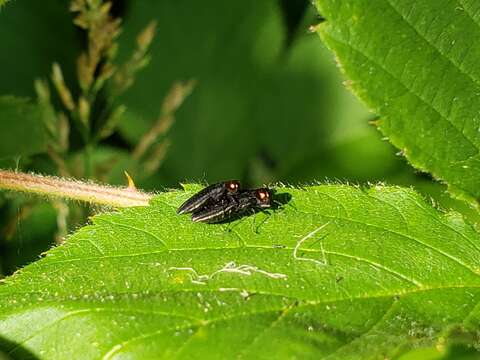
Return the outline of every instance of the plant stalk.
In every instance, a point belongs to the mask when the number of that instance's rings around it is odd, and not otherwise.
[[[100,205],[106,205],[114,207],[148,206],[149,202],[153,195],[133,188],[122,188],[96,184],[91,182],[86,182],[49,176],[44,176],[36,174],[29,174],[6,170],[0,170],[0,189],[18,191],[72,200],[82,201]]]

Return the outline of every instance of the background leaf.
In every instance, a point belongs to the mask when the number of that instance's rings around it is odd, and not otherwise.
[[[0,207],[0,219],[2,219],[2,228],[0,232],[3,241],[0,244],[0,260],[2,265],[1,269],[4,274],[11,274],[20,267],[38,259],[39,254],[51,248],[55,244],[51,240],[57,229],[57,218],[55,210],[50,203],[37,203],[34,199],[26,197],[19,197]]]
[[[292,198],[282,209],[266,214],[259,213],[227,225],[193,224],[188,216],[177,216],[174,209],[199,187],[189,187],[189,191],[164,193],[156,198],[150,207],[128,209],[95,217],[94,224],[81,229],[63,245],[48,252],[46,258],[27,266],[0,286],[0,334],[5,340],[3,349],[16,357],[26,350],[42,358],[71,358],[80,353],[87,358],[114,358],[119,356],[188,358],[214,355],[219,358],[241,355],[248,358],[301,356],[305,358],[391,358],[415,346],[428,346],[476,328],[479,320],[478,304],[480,299],[480,236],[456,214],[436,211],[412,190],[380,186],[364,189],[341,185],[322,185],[299,190],[279,187],[278,192],[291,194]],[[58,342],[59,333],[77,334],[64,342]]]
[[[68,8],[68,2],[61,0],[53,0],[46,2],[40,2],[31,0],[16,1],[3,8],[0,14],[0,51],[3,55],[0,59],[0,72],[2,80],[0,84],[0,95],[7,94],[12,94],[16,96],[31,96],[35,93],[33,85],[35,78],[40,77],[45,78],[50,76],[53,61],[61,63],[66,80],[69,85],[73,84],[75,69],[75,59],[79,51],[80,39],[76,34]]]
[[[179,111],[175,125],[170,134],[172,146],[164,165],[165,175],[173,179],[165,179],[166,184],[183,179],[202,178],[207,168],[206,179],[217,179],[226,177],[241,178],[250,158],[254,156],[256,150],[254,125],[248,119],[251,115],[258,83],[262,81],[263,73],[275,60],[281,51],[284,30],[279,9],[275,1],[254,2],[250,1],[232,4],[221,1],[212,1],[208,10],[200,3],[188,1],[156,1],[134,2],[125,19],[125,31],[124,44],[133,43],[134,37],[145,24],[153,18],[159,22],[158,39],[152,46],[152,60],[148,67],[141,73],[125,101],[128,107],[135,115],[135,121],[130,124],[137,134],[143,133],[158,116],[161,100],[172,83],[176,80],[194,78],[199,82],[193,93]],[[227,152],[228,156],[211,156]],[[130,47],[124,45],[126,52]]]
[[[317,28],[323,40],[334,52],[350,80],[351,89],[379,116],[378,126],[394,145],[398,147],[415,167],[431,173],[437,178],[446,182],[456,195],[476,202],[480,195],[479,187],[480,161],[479,113],[480,105],[480,74],[476,63],[480,52],[480,44],[471,40],[480,37],[480,15],[478,2],[466,0],[430,1],[400,0],[356,1],[316,0],[319,12],[328,20]]]
[[[0,97],[0,159],[5,158],[31,155],[46,151],[47,141],[43,118],[44,114],[44,110],[41,106],[31,103],[26,100],[8,96]]]
[[[405,170],[403,162],[394,156],[391,145],[380,141],[380,136],[368,123],[370,113],[342,86],[331,55],[314,35],[307,32],[309,25],[316,20],[312,11],[300,12],[299,23],[293,25],[285,17],[291,13],[282,12],[281,1],[271,0],[259,2],[251,0],[233,4],[218,0],[210,0],[208,11],[201,2],[164,0],[156,1],[132,2],[125,15],[124,30],[120,39],[120,58],[134,46],[135,36],[150,19],[157,19],[158,25],[157,37],[152,46],[151,61],[148,67],[138,75],[137,81],[123,100],[129,109],[122,121],[121,135],[133,145],[156,119],[162,99],[172,82],[183,79],[195,78],[198,82],[196,88],[176,115],[176,121],[168,136],[172,143],[162,168],[154,182],[142,183],[143,187],[151,187],[153,183],[173,186],[186,179],[206,180],[212,182],[227,178],[238,178],[254,185],[271,181],[309,181],[331,177],[361,181],[384,178]]]

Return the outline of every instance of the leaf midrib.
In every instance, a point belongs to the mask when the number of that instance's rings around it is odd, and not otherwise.
[[[480,284],[472,285],[455,284],[453,285],[439,285],[400,289],[394,292],[373,292],[363,295],[345,296],[341,296],[334,298],[317,299],[303,298],[299,296],[291,296],[281,293],[269,292],[256,289],[249,289],[244,286],[241,288],[221,288],[222,290],[210,288],[189,288],[160,290],[144,292],[111,292],[105,293],[105,297],[108,297],[112,304],[115,303],[115,299],[130,299],[134,300],[160,297],[166,294],[191,293],[202,293],[209,294],[214,293],[219,294],[233,292],[239,292],[246,291],[250,296],[257,295],[275,297],[283,299],[290,299],[293,301],[302,301],[303,303],[296,305],[299,307],[320,305],[345,301],[363,300],[396,297],[403,297],[420,293],[433,292],[441,290],[480,289]],[[82,299],[71,299],[76,295],[64,296],[53,295],[49,299],[47,295],[40,291],[36,291],[22,292],[18,291],[0,295],[4,297],[11,295],[41,295],[44,299],[40,301],[36,300],[34,305],[45,304],[49,304],[59,302],[63,303],[98,304],[98,302],[89,301]],[[92,292],[88,297],[95,298],[99,298],[98,292]],[[89,294],[83,291],[82,296]],[[22,308],[22,311],[27,308],[28,306]],[[277,309],[279,312],[282,308]],[[8,314],[16,314],[14,312]],[[101,302],[100,304],[107,304]]]

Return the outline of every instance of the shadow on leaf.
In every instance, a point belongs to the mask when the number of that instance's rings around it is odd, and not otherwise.
[[[8,340],[3,337],[0,337],[0,359],[10,359],[21,360],[19,359],[39,360],[39,358],[30,351],[23,346],[15,342]]]

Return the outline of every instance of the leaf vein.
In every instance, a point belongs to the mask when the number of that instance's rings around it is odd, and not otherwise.
[[[348,258],[353,259],[360,262],[365,262],[376,268],[378,268],[386,272],[390,273],[403,280],[418,287],[422,287],[425,285],[413,278],[411,278],[405,275],[386,266],[368,259],[344,253],[333,251],[325,250],[325,253],[344,257]]]
[[[419,32],[417,28],[412,24],[408,20],[392,3],[391,0],[385,0],[387,4],[391,7],[404,22],[406,24],[426,43],[433,49],[443,58],[449,62],[454,68],[458,69],[460,73],[470,80],[477,88],[480,87],[480,82],[476,79],[470,74],[463,70],[461,66],[458,64],[446,54],[444,53],[429,40],[426,36]]]
[[[387,317],[396,307],[400,302],[393,299],[390,305],[383,315],[365,332],[338,348],[334,350],[330,355],[329,353],[326,357],[322,358],[326,360],[333,357],[337,354],[342,350],[350,346],[355,342],[359,342],[375,329],[378,325],[384,321]]]
[[[113,221],[109,219],[103,218],[101,221],[112,225],[126,228],[130,230],[141,232],[157,240],[167,248],[168,248],[167,245],[163,239],[147,230],[133,226],[128,224],[118,223]]]

